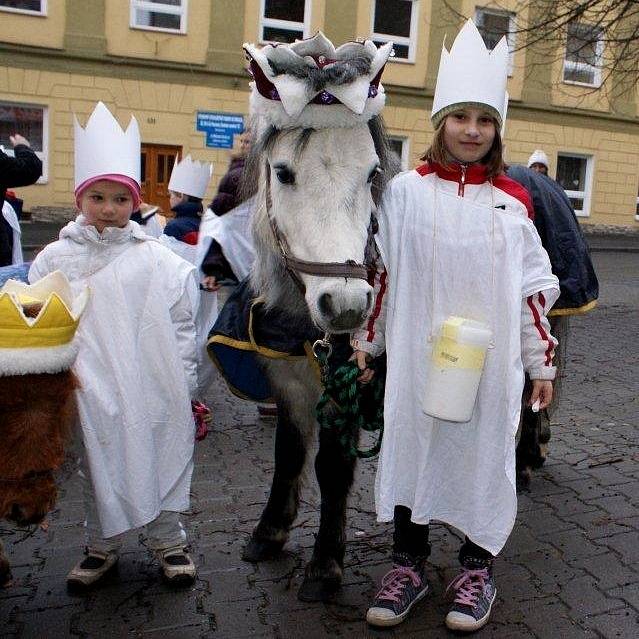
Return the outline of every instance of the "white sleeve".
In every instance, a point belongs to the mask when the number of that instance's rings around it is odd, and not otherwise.
[[[381,355],[385,350],[385,333],[387,302],[387,290],[388,274],[378,251],[376,247],[373,258],[374,276],[369,282],[373,285],[374,293],[371,314],[363,327],[354,332],[351,336],[351,345],[354,350],[361,350],[374,357]]]
[[[46,248],[45,250],[40,251],[31,264],[28,275],[28,279],[30,284],[37,282],[51,272],[51,268],[48,262]]]
[[[558,342],[550,333],[550,325],[546,315],[549,309],[543,290],[522,299],[521,322],[521,337],[522,359],[525,370],[531,379],[554,380],[556,373],[556,367],[552,365],[553,355]]]
[[[170,308],[170,316],[176,332],[177,343],[180,355],[183,361],[186,376],[191,396],[195,393],[197,386],[197,347],[195,321],[199,299],[198,283],[196,277],[196,270],[192,267],[184,281],[181,294]]]

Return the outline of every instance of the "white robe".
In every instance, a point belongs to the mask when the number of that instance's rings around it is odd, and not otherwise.
[[[208,333],[216,321],[218,314],[218,299],[217,292],[200,289],[200,298],[197,315],[195,319],[197,356],[198,357],[197,386],[194,398],[203,401],[216,377],[215,367],[207,352]],[[201,280],[201,260],[198,261],[198,251],[197,246],[188,244],[168,235],[162,234],[159,238],[160,242],[175,253],[195,266],[198,270],[198,276]]]
[[[377,244],[389,277],[385,336],[388,361],[384,417],[385,427],[376,480],[376,502],[379,521],[392,521],[395,504],[411,508],[413,522],[424,524],[437,519],[460,529],[474,542],[496,555],[502,549],[514,525],[517,507],[515,487],[515,437],[519,419],[523,381],[521,326],[522,298],[544,290],[550,307],[558,295],[558,285],[533,224],[522,216],[499,210],[493,215],[489,200],[477,186],[478,199],[459,197],[432,187],[438,180],[422,178],[415,170],[395,178],[386,191],[380,211]],[[492,328],[495,345],[488,352],[473,416],[469,423],[447,423],[424,414],[422,406],[432,348],[429,338],[451,314],[487,322]]]
[[[21,229],[17,215],[14,208],[6,201],[4,201],[2,209],[2,215],[12,229],[13,235],[12,262],[13,265],[18,265],[24,263],[21,241]]]
[[[201,221],[198,239],[198,264],[202,263],[213,240],[217,241],[220,245],[224,255],[239,282],[243,280],[249,273],[255,258],[255,253],[250,227],[251,219],[255,204],[255,198],[250,198],[224,215],[218,216],[211,209],[207,209]]]
[[[77,393],[79,415],[103,536],[110,537],[151,522],[163,511],[180,511],[188,508],[191,477],[193,469],[194,425],[190,401],[196,382],[195,328],[193,319],[197,309],[197,284],[193,267],[144,233],[136,223],[131,222],[124,228],[107,228],[101,235],[80,216],[61,231],[59,240],[49,245],[36,257],[28,276],[32,283],[58,268],[65,273],[76,292],[88,285],[91,296],[77,334],[79,352],[74,368],[81,386]]]

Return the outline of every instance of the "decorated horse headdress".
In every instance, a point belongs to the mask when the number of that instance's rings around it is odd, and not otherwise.
[[[244,45],[253,79],[250,100],[251,113],[263,123],[279,129],[296,128],[322,128],[349,127],[365,123],[381,112],[385,102],[385,93],[380,81],[383,70],[392,49],[392,42],[378,48],[372,41],[348,42],[336,48],[321,31],[311,38],[290,44],[270,44],[261,48],[249,43]]]

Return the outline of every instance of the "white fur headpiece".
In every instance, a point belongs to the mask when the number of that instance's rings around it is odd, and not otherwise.
[[[507,104],[507,95],[506,91],[509,53],[505,35],[491,52],[487,49],[480,33],[472,20],[468,20],[456,37],[449,53],[443,45],[431,116],[434,126],[438,125],[444,115],[457,105],[464,104],[478,104],[487,106],[495,115],[501,125],[505,119]]]
[[[378,48],[372,41],[346,43],[336,49],[321,31],[311,38],[286,45],[267,45],[262,48],[246,43],[244,47],[254,80],[251,84],[252,91],[250,101],[251,113],[278,129],[303,127],[308,128],[349,127],[365,122],[381,112],[385,102],[384,88],[380,83],[381,74],[392,49],[392,42]]]
[[[191,155],[187,155],[182,161],[176,163],[173,168],[168,186],[169,190],[203,199],[212,174],[212,164],[191,159]]]
[[[140,134],[137,121],[133,115],[125,132],[104,103],[99,101],[83,129],[74,115],[75,169],[75,189],[87,180],[101,175],[112,174],[125,175],[140,184],[141,161],[140,163],[141,145]]]

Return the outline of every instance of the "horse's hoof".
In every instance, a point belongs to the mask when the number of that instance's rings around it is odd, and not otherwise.
[[[243,549],[241,557],[245,561],[255,563],[276,558],[281,552],[285,542],[260,539],[252,537]]]
[[[305,578],[298,592],[298,600],[305,602],[328,602],[332,600],[335,595],[339,590],[341,586],[341,578],[333,577],[334,578],[316,579]]]

